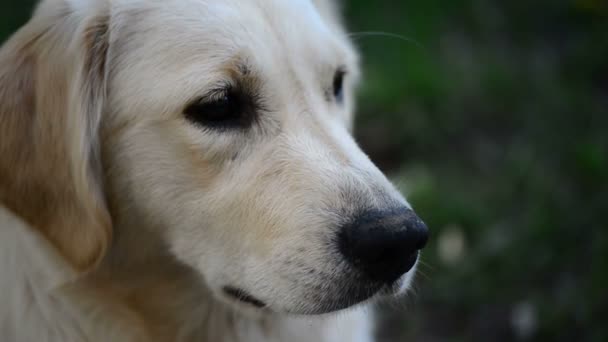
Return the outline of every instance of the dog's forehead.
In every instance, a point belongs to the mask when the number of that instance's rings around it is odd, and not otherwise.
[[[327,23],[310,0],[165,0],[161,1],[118,0],[113,3],[118,28],[115,40],[119,42],[116,53],[121,64],[114,70],[128,70],[116,74],[122,97],[129,96],[132,103],[142,97],[164,99],[165,105],[181,106],[193,96],[201,94],[209,86],[226,79],[226,71],[238,64],[246,64],[252,71],[264,76],[266,81],[283,79],[289,74],[317,86],[319,77],[331,76],[336,68],[344,64],[356,64],[356,55],[351,49],[345,34],[338,31],[338,26]]]
[[[166,52],[183,52],[182,58],[187,58],[186,53],[195,58],[211,55],[216,58],[237,54],[245,54],[274,66],[282,53],[289,53],[310,59],[315,59],[314,63],[334,63],[338,59],[347,57],[349,47],[344,37],[335,30],[337,26],[328,24],[310,0],[224,0],[220,1],[208,0],[172,0],[140,2],[135,6],[133,0],[123,0],[127,5],[123,8],[132,9],[122,22],[132,27],[131,32]],[[121,10],[120,2],[116,7]]]

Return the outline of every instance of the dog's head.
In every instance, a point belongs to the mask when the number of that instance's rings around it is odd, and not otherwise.
[[[5,46],[0,57],[1,134],[0,194],[2,202],[41,231],[74,266],[84,270],[94,266],[103,255],[110,240],[111,225],[117,236],[128,235],[133,249],[165,248],[183,263],[196,270],[215,295],[230,302],[282,312],[316,314],[347,308],[381,292],[398,292],[408,287],[421,248],[426,244],[427,229],[398,192],[355,143],[349,131],[352,124],[353,91],[358,75],[357,56],[341,27],[333,4],[327,0],[230,0],[218,1],[196,0],[46,0],[32,21]],[[153,235],[161,244],[142,245]]]

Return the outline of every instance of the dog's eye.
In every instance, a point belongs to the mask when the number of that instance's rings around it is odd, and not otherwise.
[[[184,112],[187,119],[196,124],[206,127],[217,129],[246,128],[250,125],[254,114],[254,109],[251,104],[246,95],[230,88],[215,91],[211,94],[202,98],[187,106]]]
[[[335,74],[334,76],[333,83],[333,95],[335,99],[338,103],[342,103],[343,102],[344,94],[344,90],[343,88],[344,78],[347,72],[343,69],[338,69]]]

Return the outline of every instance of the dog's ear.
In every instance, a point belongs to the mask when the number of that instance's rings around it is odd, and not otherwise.
[[[90,270],[101,260],[111,240],[111,219],[106,207],[102,187],[102,175],[98,134],[106,91],[106,69],[109,44],[109,16],[103,10],[89,15],[78,13],[62,0],[54,0],[52,6],[40,7],[32,20],[11,38],[0,51],[0,203],[23,219],[51,243],[62,257],[78,272]]]

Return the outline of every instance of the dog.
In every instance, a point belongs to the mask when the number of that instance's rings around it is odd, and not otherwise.
[[[0,50],[0,340],[8,342],[144,341],[149,342],[373,341],[374,317],[369,303],[380,296],[399,296],[409,289],[429,231],[404,198],[360,149],[352,137],[354,93],[360,75],[358,56],[342,24],[338,6],[330,0],[42,0],[31,19]]]

